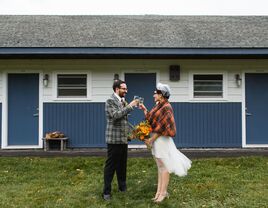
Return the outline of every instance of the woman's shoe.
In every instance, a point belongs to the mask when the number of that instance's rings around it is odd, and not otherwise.
[[[160,193],[156,193],[154,198],[151,198],[152,201],[158,200],[156,199],[159,197]]]
[[[165,198],[169,198],[169,194],[167,191],[166,194],[160,194],[158,198],[153,202],[157,203],[161,203]]]
[[[170,195],[167,191],[166,193],[166,198],[169,198],[170,196]]]

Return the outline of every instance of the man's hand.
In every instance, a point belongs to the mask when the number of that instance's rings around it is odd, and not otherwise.
[[[129,105],[132,107],[137,106],[139,102],[139,100],[137,99],[134,100],[129,103]]]

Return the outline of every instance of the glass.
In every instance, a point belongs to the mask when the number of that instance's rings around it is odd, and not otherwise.
[[[216,74],[212,75],[194,75],[193,78],[194,79],[193,88],[194,88],[193,93],[195,98],[206,97],[223,97],[223,75],[219,74]]]
[[[134,95],[134,100],[138,100],[139,101],[139,99],[140,97],[136,95]],[[137,105],[137,106],[134,107],[138,107],[139,102]]]
[[[153,94],[161,94],[163,93],[159,90],[157,90],[153,92],[155,93]]]
[[[87,75],[85,74],[58,74],[57,77],[58,85],[57,87],[58,97],[86,97],[87,95]]]
[[[139,96],[134,95],[134,99],[133,97],[134,100],[139,100]]]
[[[143,104],[144,102],[144,98],[143,97],[139,97],[139,105]]]

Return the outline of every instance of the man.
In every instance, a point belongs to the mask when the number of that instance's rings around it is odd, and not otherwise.
[[[139,100],[134,100],[130,103],[128,105],[124,99],[127,92],[127,86],[125,82],[121,80],[116,80],[113,85],[113,90],[114,92],[110,98],[106,102],[105,109],[107,121],[106,133],[107,153],[107,159],[105,164],[104,173],[104,181],[103,196],[104,200],[111,200],[111,185],[113,178],[115,172],[116,172],[118,184],[119,191],[124,192],[126,191],[126,171],[127,163],[128,141],[127,136],[129,127],[128,125],[127,116],[130,111],[132,111],[134,106],[137,106]]]

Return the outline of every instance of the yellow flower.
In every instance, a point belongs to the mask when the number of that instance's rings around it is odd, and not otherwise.
[[[149,138],[149,135],[152,131],[152,129],[148,121],[147,120],[145,121],[140,122],[137,126],[134,127],[134,129],[129,137],[130,138],[135,138],[140,140],[143,141],[148,138]]]

